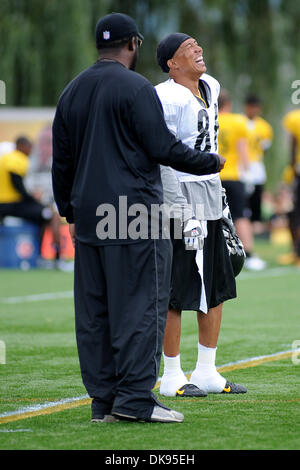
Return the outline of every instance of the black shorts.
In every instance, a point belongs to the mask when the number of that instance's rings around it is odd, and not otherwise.
[[[247,198],[244,183],[238,181],[226,180],[221,182],[226,191],[227,199],[233,221],[237,219],[247,217]]]
[[[217,306],[225,301],[236,297],[236,283],[227,247],[223,233],[221,220],[207,222],[208,235],[205,239],[203,257],[203,267],[205,290],[208,308],[212,308]],[[195,259],[196,254],[196,250],[186,250],[182,239],[173,241],[173,256],[171,288],[169,308],[177,310],[187,310],[200,311],[201,285],[201,279]]]
[[[17,217],[30,221],[39,225],[42,225],[49,222],[49,218],[44,218],[44,211],[45,207],[37,201],[31,200],[11,203],[3,203],[5,204],[0,203],[0,217],[4,217],[8,216]]]
[[[252,222],[261,221],[261,204],[263,188],[263,185],[256,185],[255,184],[253,193],[248,197],[247,206],[248,204],[249,213],[249,217]]]

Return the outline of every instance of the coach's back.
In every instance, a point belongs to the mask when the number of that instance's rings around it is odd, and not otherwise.
[[[96,209],[102,203],[111,204],[115,207],[118,220],[119,195],[126,195],[128,206],[135,203],[141,203],[148,207],[153,203],[162,203],[162,194],[159,167],[150,153],[157,152],[158,142],[150,138],[148,144],[144,141],[151,132],[147,124],[161,115],[152,106],[161,107],[152,86],[144,77],[128,69],[118,62],[106,61],[99,61],[83,72],[68,85],[60,97],[52,130],[56,136],[54,140],[54,155],[59,161],[61,149],[55,149],[55,141],[62,139],[66,142],[66,150],[71,149],[73,165],[73,174],[70,173],[70,184],[74,177],[71,195],[71,207],[67,208],[72,220],[72,212],[76,223],[77,237],[82,241],[95,244],[110,243],[110,240],[98,240],[95,228],[100,217],[96,217]],[[142,110],[146,113],[148,119],[138,117]],[[131,240],[120,240],[121,243],[127,243]]]

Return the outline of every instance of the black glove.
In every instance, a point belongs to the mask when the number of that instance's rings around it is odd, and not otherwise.
[[[223,232],[229,252],[230,254],[235,255],[246,257],[243,244],[237,235],[236,231],[231,215],[228,203],[227,202],[226,192],[224,188],[222,188],[222,193],[223,213],[222,218],[223,228]]]

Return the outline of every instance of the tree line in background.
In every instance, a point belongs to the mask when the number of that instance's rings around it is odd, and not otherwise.
[[[294,80],[300,79],[300,2],[291,0],[60,0],[0,0],[0,79],[6,83],[6,102],[8,106],[55,106],[62,90],[73,77],[96,60],[97,54],[94,37],[95,26],[98,18],[113,11],[127,13],[134,18],[145,38],[141,51],[137,71],[145,76],[154,84],[166,78],[157,65],[155,59],[156,46],[160,39],[171,32],[178,31],[185,32],[196,38],[203,48],[205,60],[209,73],[218,79],[222,86],[231,92],[235,111],[240,112],[245,95],[249,92],[255,92],[262,98],[264,105],[264,116],[274,127],[276,138],[266,162],[270,181],[275,181],[284,164],[281,119],[284,113],[293,107],[291,100],[292,91],[291,85]]]

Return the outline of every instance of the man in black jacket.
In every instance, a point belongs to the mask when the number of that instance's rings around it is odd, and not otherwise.
[[[75,278],[74,289],[77,344],[83,382],[92,399],[92,420],[105,422],[120,419],[167,422],[181,422],[184,418],[182,414],[167,408],[157,401],[152,391],[158,375],[169,294],[171,257],[171,242],[158,231],[161,236],[151,236],[153,227],[144,223],[149,221],[153,207],[159,207],[163,202],[163,196],[159,164],[195,174],[218,172],[225,165],[222,157],[193,150],[178,140],[167,130],[160,101],[153,86],[142,76],[134,72],[139,46],[143,38],[132,19],[124,14],[115,13],[99,19],[96,29],[96,43],[99,54],[97,62],[79,75],[67,86],[60,97],[53,125],[53,187],[55,199],[60,213],[70,224],[70,232],[75,245]],[[132,228],[136,222],[132,215],[143,211],[141,222],[145,229],[140,237],[132,235]]]

